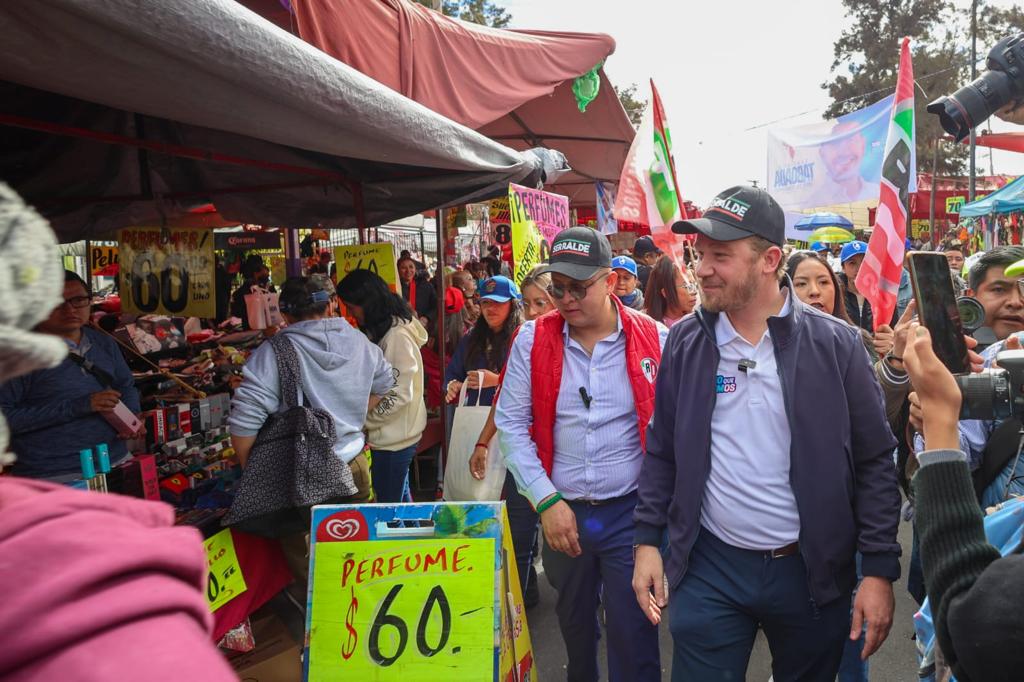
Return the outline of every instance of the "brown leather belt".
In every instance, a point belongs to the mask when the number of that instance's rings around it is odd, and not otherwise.
[[[799,542],[795,542],[773,550],[766,550],[765,553],[768,558],[775,559],[782,558],[794,555],[799,552]]]

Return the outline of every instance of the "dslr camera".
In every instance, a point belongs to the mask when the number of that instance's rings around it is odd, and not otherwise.
[[[964,374],[954,375],[962,396],[960,419],[1002,420],[1011,416],[1024,414],[1024,350],[1001,351],[995,358],[999,368],[975,374]]]
[[[962,87],[951,95],[941,97],[927,106],[927,112],[939,115],[942,128],[959,142],[965,138],[974,127],[1008,104],[1024,99],[1024,32],[1016,35],[1003,38],[991,50],[986,61],[987,72],[972,82]]]

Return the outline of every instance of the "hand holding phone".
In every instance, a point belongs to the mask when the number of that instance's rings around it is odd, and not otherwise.
[[[934,352],[952,374],[962,374],[969,371],[970,363],[961,320],[948,263],[944,254],[932,252],[911,252],[906,255],[915,298],[918,319],[930,332]]]

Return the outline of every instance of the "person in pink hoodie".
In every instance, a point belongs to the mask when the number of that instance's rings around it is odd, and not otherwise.
[[[155,682],[186,680],[217,682],[238,679],[211,641],[212,620],[203,592],[208,568],[200,534],[193,528],[173,527],[174,510],[166,504],[72,489],[54,484],[0,475],[0,681],[17,682],[140,680]],[[0,295],[18,291],[18,296],[0,296],[0,381],[61,362],[67,350],[60,340],[29,331],[57,305],[63,276],[56,240],[47,223],[4,184],[0,182]],[[7,428],[0,415],[0,468],[9,462]]]

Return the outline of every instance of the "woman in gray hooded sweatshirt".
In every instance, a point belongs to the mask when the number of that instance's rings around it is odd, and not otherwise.
[[[311,407],[324,409],[333,417],[336,429],[335,454],[350,466],[358,491],[351,501],[355,503],[369,501],[369,472],[363,426],[368,407],[390,392],[394,384],[392,368],[380,349],[338,315],[338,307],[333,284],[325,277],[315,276],[311,278],[297,277],[288,279],[281,288],[279,306],[288,326],[280,332],[290,340],[299,358],[302,392]],[[275,354],[270,344],[266,343],[256,349],[243,368],[243,381],[235,393],[228,422],[236,452],[244,465],[256,436],[268,417],[283,408],[283,404]]]

